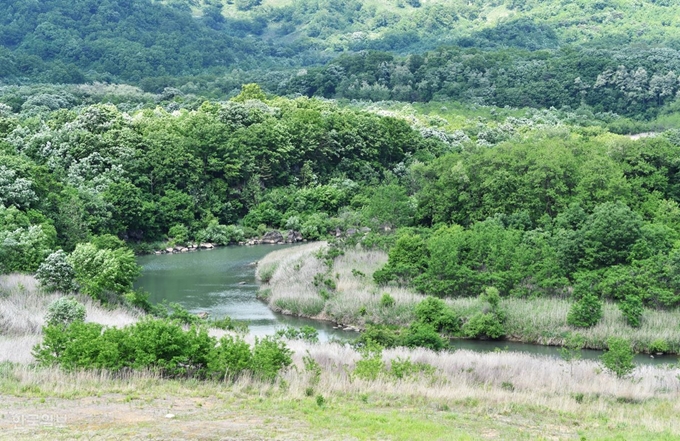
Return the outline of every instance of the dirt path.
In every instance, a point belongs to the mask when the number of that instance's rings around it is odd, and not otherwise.
[[[105,395],[107,396],[72,399],[52,398],[19,398],[0,395],[0,438],[16,440],[29,439],[159,439],[225,440],[298,439],[296,433],[290,430],[291,422],[280,417],[272,418],[264,417],[236,400],[228,402],[211,397],[201,398],[173,397],[165,399],[141,400],[131,399],[129,395]]]

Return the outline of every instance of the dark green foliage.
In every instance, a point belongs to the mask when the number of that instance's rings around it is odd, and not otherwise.
[[[413,322],[410,327],[405,330],[401,340],[401,345],[408,347],[422,347],[437,351],[441,350],[447,346],[447,341],[439,335],[432,324]]]
[[[607,340],[607,344],[608,350],[601,357],[604,366],[618,377],[621,378],[627,376],[633,371],[635,366],[633,362],[634,354],[630,342],[623,338],[613,337]]]
[[[374,280],[379,284],[385,284],[392,280],[396,281],[400,284],[405,284],[409,282],[417,276],[425,269],[427,254],[427,248],[424,240],[420,236],[407,233],[399,238],[394,246],[390,249],[388,265],[374,273]]]
[[[578,298],[572,305],[567,316],[567,323],[570,325],[575,327],[588,328],[593,326],[599,322],[602,316],[602,302],[596,295],[589,293],[584,293],[579,300]]]
[[[480,310],[467,319],[463,326],[463,333],[468,337],[498,339],[505,335],[506,331],[504,326],[505,318],[505,312],[499,307],[500,299],[498,290],[493,287],[487,287],[484,292],[479,296],[480,302]]]
[[[366,324],[366,327],[355,342],[357,346],[367,345],[371,342],[379,345],[385,348],[392,348],[399,345],[400,336],[396,330],[383,325]]]
[[[640,298],[636,296],[627,296],[623,301],[619,303],[619,307],[628,324],[632,327],[640,327],[643,313],[643,306],[642,302]]]
[[[466,336],[474,338],[484,338],[497,339],[505,335],[505,329],[502,323],[496,314],[488,312],[478,312],[469,318],[463,327],[463,331]]]
[[[416,317],[419,322],[433,325],[438,332],[453,334],[460,330],[460,318],[451,308],[447,306],[443,300],[429,296],[425,300],[421,301],[415,308],[415,313]]]

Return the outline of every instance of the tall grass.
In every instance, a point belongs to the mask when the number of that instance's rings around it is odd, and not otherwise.
[[[659,433],[680,434],[680,421],[676,417],[680,400],[679,369],[650,366],[638,366],[630,378],[619,378],[601,369],[598,363],[591,361],[578,361],[570,364],[550,358],[521,353],[480,353],[463,350],[437,353],[423,349],[396,349],[383,351],[382,357],[388,369],[393,361],[409,359],[414,362],[426,363],[436,369],[433,374],[411,376],[400,379],[383,374],[375,380],[362,380],[353,374],[354,368],[361,355],[349,346],[334,343],[312,344],[297,340],[288,342],[294,353],[294,365],[282,374],[278,382],[260,382],[248,377],[240,378],[233,384],[221,382],[186,380],[163,380],[151,372],[128,372],[113,374],[103,371],[86,371],[66,372],[51,368],[37,368],[26,365],[0,364],[0,388],[7,394],[72,397],[106,394],[134,394],[141,399],[149,397],[203,397],[248,394],[264,400],[289,400],[299,406],[309,395],[309,389],[332,400],[344,397],[364,397],[365,401],[389,403],[394,409],[420,407],[434,410],[452,408],[478,414],[483,418],[527,413],[535,416],[537,422],[553,423],[556,415],[577,421],[589,421],[619,430],[630,429]],[[311,357],[321,368],[319,377],[305,368],[304,357]]]
[[[258,263],[257,277],[262,282],[266,282],[261,289],[266,290],[269,306],[276,311],[294,315],[330,320],[361,327],[367,322],[406,325],[412,321],[414,307],[423,297],[408,290],[396,287],[378,287],[373,281],[372,274],[387,262],[387,254],[381,251],[347,250],[345,254],[336,258],[329,269],[323,259],[316,258],[317,253],[328,246],[324,243],[315,243],[304,246],[279,250],[269,254]],[[314,277],[321,274],[333,283],[335,287],[314,286]],[[392,307],[381,307],[380,300],[384,294],[388,294],[396,301]]]
[[[387,254],[381,251],[353,249],[334,259],[331,269],[314,254],[328,246],[322,242],[305,246],[276,251],[266,256],[260,263],[258,274],[266,273],[268,282],[263,287],[268,293],[267,299],[272,309],[290,314],[329,320],[361,328],[367,323],[379,323],[405,326],[414,320],[414,307],[425,297],[410,290],[393,286],[377,286],[373,281],[372,274],[387,262]],[[506,298],[501,301],[501,307],[506,311],[507,319],[505,326],[509,339],[530,343],[549,345],[562,345],[569,333],[579,333],[584,337],[586,349],[606,349],[606,342],[612,335],[629,339],[637,352],[648,352],[653,342],[663,339],[672,353],[680,353],[680,310],[664,311],[645,308],[641,328],[633,328],[628,325],[617,306],[610,303],[604,303],[603,318],[596,326],[586,329],[576,329],[567,324],[567,315],[571,304],[570,300],[551,298],[536,298],[528,299]],[[461,317],[469,317],[480,307],[477,298],[456,298],[445,300]],[[313,280],[318,273],[334,281],[335,289],[314,285]],[[381,306],[382,294],[389,294],[395,301],[392,307]]]
[[[64,295],[60,293],[46,293],[41,290],[38,282],[33,276],[21,274],[0,275],[0,362],[7,361],[24,363],[29,362],[33,359],[31,353],[32,347],[40,341],[44,318],[51,303]],[[87,296],[75,295],[78,300],[86,306],[86,321],[99,323],[109,326],[123,326],[133,323],[139,319],[140,313],[127,309],[110,309],[104,307]]]
[[[680,353],[680,310],[676,309],[669,311],[648,309],[644,310],[641,327],[637,328],[629,327],[617,305],[605,302],[603,309],[603,317],[594,327],[585,329],[575,329],[567,324],[566,319],[571,303],[565,299],[540,298],[538,299],[504,299],[501,304],[507,312],[507,321],[506,328],[510,337],[526,342],[553,345],[563,345],[565,336],[572,331],[584,336],[586,348],[599,349],[606,348],[606,340],[612,336],[623,337],[630,340],[637,352],[647,352],[652,342],[662,339],[668,344],[670,352]]]

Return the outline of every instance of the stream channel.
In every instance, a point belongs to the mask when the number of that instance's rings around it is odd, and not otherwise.
[[[299,327],[309,325],[318,330],[320,340],[339,339],[346,340],[356,338],[357,332],[334,329],[333,323],[288,316],[272,312],[265,303],[256,298],[258,287],[255,277],[255,262],[274,250],[295,245],[236,246],[222,247],[212,250],[187,253],[142,256],[137,259],[142,268],[142,273],[134,286],[149,292],[152,303],[160,303],[165,300],[178,303],[192,313],[207,312],[211,318],[231,317],[236,320],[248,322],[251,333],[258,336],[271,334],[287,326]],[[559,348],[505,341],[456,340],[452,340],[452,347],[483,352],[502,350],[522,352],[559,358]],[[678,363],[678,356],[658,356],[652,359],[648,355],[638,354],[634,362],[647,364]],[[601,351],[582,350],[582,359],[596,359],[601,355]]]

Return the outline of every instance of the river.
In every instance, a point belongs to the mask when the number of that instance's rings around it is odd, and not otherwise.
[[[334,329],[332,323],[292,317],[272,312],[265,304],[256,298],[258,287],[255,277],[255,262],[273,250],[294,245],[282,245],[274,246],[262,245],[251,247],[223,247],[212,250],[187,253],[141,256],[138,260],[143,272],[134,285],[148,292],[153,303],[159,303],[165,300],[178,303],[193,313],[206,312],[213,318],[229,316],[234,319],[248,322],[252,334],[259,336],[271,334],[287,326],[298,327],[308,325],[318,329],[321,342],[335,338],[344,340],[356,338],[356,333]],[[502,350],[525,352],[555,357],[559,357],[559,348],[502,341],[452,340],[452,347],[483,352]],[[678,356],[666,356],[651,358],[647,355],[636,355],[636,362],[645,364],[678,363]],[[585,350],[581,354],[583,359],[595,359],[601,355],[601,351]]]

